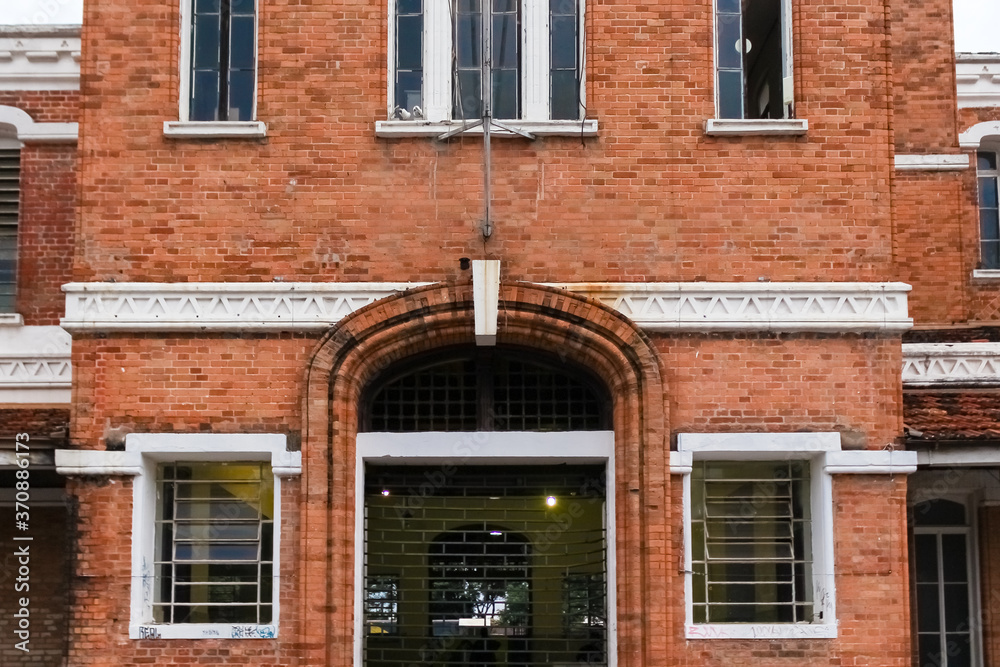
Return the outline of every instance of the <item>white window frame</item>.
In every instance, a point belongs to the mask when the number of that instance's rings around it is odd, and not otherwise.
[[[808,120],[789,117],[773,119],[721,118],[719,110],[720,96],[718,76],[720,48],[718,42],[718,0],[713,0],[712,6],[713,24],[713,82],[715,117],[707,120],[705,124],[705,134],[718,136],[733,135],[759,136],[764,135],[802,135],[808,131]],[[781,0],[782,28],[782,93],[783,107],[790,105],[795,109],[794,88],[794,59],[792,51],[793,39],[792,16],[792,0]],[[744,79],[743,86],[745,94],[747,83]],[[747,72],[743,69],[744,78]]]
[[[983,257],[982,244],[983,243],[980,219],[980,196],[979,182],[981,178],[989,178],[994,181],[1000,194],[1000,142],[992,141],[985,141],[975,150],[977,160],[976,167],[976,224],[978,242],[977,255],[980,263]],[[991,170],[984,176],[978,168],[978,156],[980,152],[993,154],[997,163],[997,169]],[[973,270],[973,277],[980,278],[996,279],[1000,278],[1000,268],[978,268]]]
[[[424,0],[422,119],[377,121],[376,129],[377,136],[435,136],[462,124],[462,119],[452,119],[452,21],[449,9],[452,3],[439,0]],[[521,0],[521,91],[521,119],[502,119],[505,125],[536,135],[597,135],[597,121],[592,119],[572,120],[549,120],[549,1]],[[388,11],[387,68],[387,118],[391,118],[395,107],[395,32],[396,0],[387,0]],[[586,51],[585,47],[586,1],[579,0],[578,48],[580,55],[580,91],[581,117],[586,106]],[[491,130],[491,135],[501,137],[518,135],[500,130]],[[481,134],[481,128],[476,128],[469,133]]]
[[[967,535],[967,566],[969,570],[969,617],[982,620],[981,569],[979,534],[979,507],[1000,505],[995,479],[988,472],[958,467],[953,467],[948,470],[923,470],[911,479],[908,485],[907,509],[911,512],[917,504],[925,501],[942,500],[951,501],[964,506],[966,510],[966,526],[923,527],[909,526],[914,534],[931,534],[940,533],[963,534]],[[971,643],[973,667],[980,667],[984,664],[983,625],[982,621],[973,623]],[[914,618],[914,637],[916,633],[916,618]],[[962,463],[952,463],[957,466]]]
[[[266,125],[257,119],[257,110],[259,87],[259,41],[260,1],[255,0],[255,36],[254,96],[251,121],[190,121],[190,112],[192,77],[191,71],[192,45],[191,38],[194,0],[180,0],[179,69],[180,78],[178,108],[178,121],[164,121],[164,136],[176,138],[211,138],[244,137],[257,138],[266,136]]]
[[[157,434],[127,434],[125,457],[134,468],[132,535],[132,579],[129,632],[130,639],[268,639],[277,637],[280,617],[279,590],[281,527],[281,478],[301,473],[301,453],[286,451],[286,436],[277,434]],[[265,461],[271,464],[274,477],[274,517],[272,622],[268,624],[192,623],[162,624],[153,621],[155,538],[155,522],[157,502],[157,469],[160,464],[174,462],[223,462]]]
[[[422,465],[445,464],[452,466],[504,464],[537,465],[595,463],[604,464],[606,473],[605,495],[607,604],[607,667],[617,667],[616,559],[614,433],[609,431],[527,432],[476,431],[472,432],[359,433],[356,440],[354,618],[354,665],[363,666],[365,545],[364,534],[365,499],[364,471],[366,460],[389,465],[407,464]]]
[[[685,635],[687,639],[782,639],[837,638],[833,538],[832,488],[831,475],[826,471],[828,453],[841,450],[839,433],[802,433],[780,434],[739,433],[735,434],[678,434],[678,451],[683,469],[683,495],[685,582]],[[693,623],[693,592],[690,467],[694,461],[708,460],[727,461],[786,461],[791,459],[810,461],[810,484],[812,527],[811,549],[814,613],[814,623],[757,624],[753,623]]]

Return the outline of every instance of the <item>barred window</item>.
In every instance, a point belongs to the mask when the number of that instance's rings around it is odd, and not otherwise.
[[[809,622],[813,621],[811,532],[809,463],[805,461],[778,462],[758,461],[723,462],[699,460],[694,467],[691,480],[693,615],[694,623],[786,623]]]
[[[273,474],[269,465],[255,462],[235,463],[198,462],[161,464],[158,468],[156,522],[155,599],[152,607],[155,623],[234,623],[267,624],[272,622],[274,486]]]
[[[20,178],[20,148],[0,148],[0,312],[9,313],[15,311],[16,301],[19,206]]]
[[[458,431],[558,431],[606,429],[610,422],[607,407],[609,403],[600,384],[587,373],[555,358],[511,348],[497,348],[490,350],[460,348],[390,369],[374,382],[368,390],[361,430],[373,432]]]

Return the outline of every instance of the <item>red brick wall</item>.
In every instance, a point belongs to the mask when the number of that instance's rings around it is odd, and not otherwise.
[[[503,260],[506,277],[539,281],[570,280],[881,280],[888,276],[890,259],[889,176],[891,146],[888,77],[870,75],[888,67],[884,3],[868,0],[830,6],[795,0],[797,114],[810,122],[806,137],[711,138],[703,133],[704,121],[714,115],[711,0],[588,5],[588,115],[601,123],[600,137],[496,141],[493,153],[496,232],[485,248],[476,226],[481,213],[481,141],[377,140],[373,123],[386,115],[385,2],[335,0],[307,5],[286,0],[262,4],[258,117],[268,123],[267,140],[192,141],[164,139],[162,122],[177,119],[178,6],[148,0],[102,0],[87,4],[85,34],[81,240],[74,275],[77,280],[339,280],[443,280],[452,277],[457,257],[490,255]]]
[[[55,90],[51,91],[0,91],[0,106],[9,106],[18,108],[28,113],[35,122],[75,122],[79,121],[80,95],[79,91],[69,90]]]
[[[17,309],[27,325],[56,325],[64,312],[64,296],[60,287],[71,280],[72,259],[74,250],[74,226],[77,209],[77,157],[75,144],[28,144],[21,150],[21,206],[19,216],[18,278]]]
[[[0,645],[0,664],[37,667],[62,667],[68,643],[68,618],[66,606],[69,587],[69,559],[72,547],[71,527],[65,508],[39,506],[30,504],[30,533],[15,532],[14,506],[0,506],[0,633],[5,639]],[[29,599],[28,653],[16,649],[15,644],[22,640],[14,634],[19,622],[13,615],[20,610],[19,600],[22,596]],[[24,581],[18,582],[20,564],[15,552],[26,545],[29,550],[29,571]],[[32,541],[13,541],[15,535],[32,537]],[[18,591],[14,587],[21,584],[29,586],[28,590]]]
[[[892,68],[895,87],[893,126],[896,151],[900,153],[957,153],[957,142],[955,86],[955,62],[951,0],[921,0],[892,3],[892,35],[893,57]]]

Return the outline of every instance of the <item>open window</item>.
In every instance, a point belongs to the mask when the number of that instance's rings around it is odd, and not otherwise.
[[[447,3],[428,0],[391,0],[389,114],[392,119],[442,121],[480,118],[484,85],[492,85],[493,115],[497,119],[534,121],[579,120],[583,114],[583,0],[547,0],[543,2],[522,2],[518,0],[456,0]],[[492,56],[492,82],[482,82],[482,67],[487,35]]]
[[[794,116],[791,44],[791,0],[715,0],[716,114],[719,119],[786,119]]]

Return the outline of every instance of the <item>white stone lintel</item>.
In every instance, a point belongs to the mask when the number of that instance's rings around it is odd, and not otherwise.
[[[497,335],[498,307],[500,283],[500,260],[472,260],[474,306],[475,338],[478,346],[495,346]]]
[[[836,624],[809,624],[805,623],[795,624],[752,624],[734,623],[732,624],[686,624],[685,629],[685,637],[692,640],[705,639],[763,639],[767,640],[792,639],[833,639],[838,637],[838,630]]]
[[[918,465],[930,467],[993,467],[1000,466],[1000,450],[994,447],[950,447],[943,450],[926,450],[916,451]]]
[[[897,451],[887,450],[849,450],[827,453],[825,471],[830,474],[877,474],[906,475],[916,471],[918,459],[917,452],[901,450]]]
[[[895,154],[895,169],[899,171],[952,171],[969,169],[971,163],[969,154],[936,154],[930,155],[908,154]]]
[[[142,457],[138,452],[94,450],[64,450],[55,450],[55,459],[56,469],[59,474],[70,476],[99,476],[107,475],[136,476],[142,474]]]

